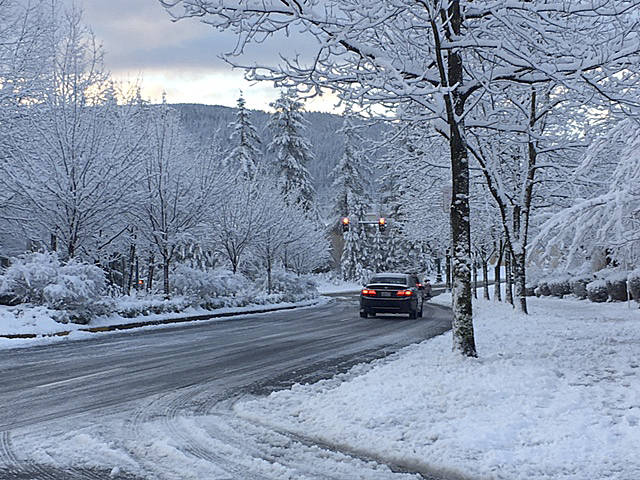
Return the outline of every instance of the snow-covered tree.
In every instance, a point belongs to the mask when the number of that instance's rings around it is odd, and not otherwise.
[[[584,106],[585,99],[579,98],[574,91],[548,81],[532,87],[511,86],[494,89],[489,100],[483,103],[474,113],[483,117],[473,119],[480,127],[470,127],[469,144],[473,159],[477,161],[485,178],[485,182],[498,210],[505,240],[505,262],[511,267],[517,300],[515,304],[520,311],[527,313],[526,286],[526,246],[528,242],[532,214],[539,204],[549,204],[549,198],[558,198],[553,192],[555,184],[553,177],[560,178],[569,171],[571,161],[576,159],[585,145],[581,138],[588,127],[589,117]],[[507,297],[510,297],[512,276],[508,275]]]
[[[126,229],[124,215],[133,203],[133,186],[138,176],[145,122],[140,120],[139,104],[133,95],[115,91],[101,63],[102,53],[76,10],[64,11],[54,3],[50,11],[56,27],[49,30],[49,54],[43,68],[42,89],[28,102],[20,107],[22,135],[11,135],[8,141],[7,160],[0,165],[4,190],[12,195],[3,215],[16,230],[21,230],[26,237],[62,250],[62,257],[84,256],[96,260],[100,250]],[[125,98],[123,105],[118,105],[116,97],[123,93]]]
[[[312,158],[311,147],[304,135],[307,123],[304,118],[302,112],[303,104],[294,95],[293,91],[283,90],[279,98],[274,102],[270,104],[274,111],[269,121],[268,126],[274,137],[268,147],[275,157],[275,168],[281,190],[288,204],[300,206],[305,213],[309,214],[313,212],[315,191],[307,166],[308,161]]]
[[[382,272],[386,270],[386,266],[387,264],[385,260],[387,254],[388,248],[388,242],[386,242],[382,232],[381,233],[378,229],[373,236],[373,241],[371,249],[372,260],[370,263],[371,268],[373,272]]]
[[[262,228],[267,221],[266,211],[273,208],[268,202],[268,187],[265,182],[254,179],[246,179],[234,182],[234,188],[217,200],[211,208],[212,224],[210,230],[210,235],[214,248],[222,254],[230,263],[233,273],[237,272],[240,263],[244,255],[258,239]],[[229,172],[229,178],[233,178],[233,174]]]
[[[312,220],[302,216],[299,220],[297,227],[302,233],[299,239],[289,245],[286,250],[287,259],[286,260],[287,265],[298,275],[310,273],[318,269],[325,268],[329,261],[329,245],[325,230]]]
[[[314,236],[312,221],[306,217],[305,213],[299,205],[287,203],[278,189],[272,188],[265,188],[262,199],[269,206],[264,213],[263,221],[260,225],[256,240],[251,248],[251,255],[254,260],[266,273],[267,280],[266,282],[268,294],[272,291],[272,272],[280,263],[284,256],[291,252],[295,256],[303,249],[308,247],[319,246],[319,243],[306,244],[310,234]],[[323,249],[317,252],[306,252],[320,259],[325,258],[328,252],[328,244],[324,243]],[[299,267],[313,259],[308,256],[305,260],[295,259],[302,262]]]
[[[441,159],[446,157],[442,147],[442,140],[430,124],[401,122],[388,132],[384,141],[386,152],[378,168],[381,173],[379,180],[383,210],[390,217],[389,244],[387,251],[387,262],[390,270],[425,272],[431,264],[434,258],[443,257],[450,244],[450,230],[448,213],[451,181],[447,166]]]
[[[161,258],[163,269],[163,284],[165,296],[170,294],[169,276],[171,264],[179,250],[180,246],[206,235],[207,223],[212,207],[227,188],[226,182],[221,181],[219,169],[220,158],[211,152],[193,148],[191,141],[181,124],[178,112],[164,102],[160,105],[147,107],[149,130],[147,138],[148,150],[143,158],[141,181],[137,183],[137,207],[133,212],[133,220],[151,252],[157,254]]]
[[[261,141],[256,129],[251,120],[250,113],[246,107],[246,102],[241,93],[237,101],[237,108],[236,119],[230,126],[232,131],[230,140],[232,149],[228,156],[227,163],[228,167],[233,171],[237,172],[246,179],[254,179],[260,167],[262,158]]]
[[[44,87],[41,81],[45,75],[50,53],[47,47],[54,24],[47,12],[47,2],[43,0],[39,1],[23,2],[15,0],[3,0],[0,4],[0,107],[2,111],[2,136],[3,140],[9,134],[12,118],[22,116],[21,104],[26,101],[33,100],[41,93]],[[13,131],[13,135],[21,132]]]
[[[363,203],[370,201],[369,186],[372,175],[371,168],[362,150],[363,139],[358,132],[358,128],[355,124],[355,118],[351,112],[347,111],[344,116],[342,128],[337,133],[344,135],[344,153],[330,174],[332,181],[331,187],[334,197],[333,210],[334,220],[355,213],[355,206],[354,202]]]
[[[498,2],[491,0],[436,0],[432,2],[407,2],[359,0],[330,0],[323,2],[291,2],[269,1],[239,5],[233,0],[161,0],[163,4],[175,18],[194,17],[217,29],[235,31],[240,41],[232,55],[241,55],[250,41],[263,42],[278,33],[313,36],[312,51],[308,57],[283,58],[278,65],[253,64],[249,69],[250,78],[273,80],[282,84],[306,86],[309,91],[321,92],[324,87],[373,108],[411,103],[423,110],[414,120],[436,120],[449,145],[452,186],[450,218],[453,259],[453,337],[455,350],[471,356],[476,355],[473,331],[470,274],[469,152],[466,139],[467,115],[477,107],[479,99],[499,83],[533,85],[553,79],[560,84],[598,92],[606,80],[620,74],[640,51],[640,40],[637,35],[637,12],[640,0],[595,0],[586,2]]]
[[[359,134],[353,114],[348,110],[344,115],[342,128],[338,131],[344,136],[344,151],[339,161],[331,172],[333,201],[331,224],[338,226],[340,217],[348,217],[351,223],[350,230],[344,234],[344,245],[340,264],[341,274],[344,280],[360,280],[372,259],[367,257],[366,251],[369,238],[364,228],[359,222],[365,220],[365,216],[368,210],[372,209],[372,202],[369,192],[372,173],[362,150],[362,144],[363,140]]]
[[[372,259],[370,255],[371,247],[370,237],[364,224],[360,224],[360,220],[365,220],[368,206],[356,200],[348,199],[352,206],[353,220],[348,231],[344,235],[344,244],[340,262],[341,270],[341,275],[344,280],[355,281],[366,281],[370,273],[370,264]]]
[[[0,169],[11,169],[15,161],[11,153],[19,138],[22,143],[28,138],[28,132],[24,125],[25,109],[23,105],[24,100],[32,98],[42,91],[43,70],[47,53],[45,47],[49,31],[52,26],[51,21],[46,21],[41,11],[43,6],[33,2],[25,6],[19,2],[6,0],[0,3],[0,118]],[[14,203],[16,199],[12,189],[3,186],[0,190],[0,217],[10,216],[6,210],[8,204]],[[9,226],[5,224],[2,228],[6,230]]]
[[[596,173],[594,180],[602,186],[598,194],[590,198],[575,199],[573,205],[560,211],[548,218],[533,241],[530,257],[540,260],[562,258],[560,265],[566,269],[578,268],[599,251],[606,251],[614,262],[629,269],[640,266],[640,125],[635,117],[619,122],[606,138],[597,139],[589,148],[583,162],[576,170],[572,178],[576,180],[584,180]],[[603,162],[613,162],[613,168],[605,175],[597,166]]]

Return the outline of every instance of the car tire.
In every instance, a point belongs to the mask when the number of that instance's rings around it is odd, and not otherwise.
[[[418,311],[416,310],[411,310],[409,313],[409,319],[416,319],[418,316]]]
[[[423,317],[423,305],[421,305],[421,307],[418,313],[418,317],[421,318]]]
[[[360,311],[360,317],[363,318],[368,318],[368,312],[364,311]]]

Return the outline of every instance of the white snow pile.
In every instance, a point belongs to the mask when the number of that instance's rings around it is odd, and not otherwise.
[[[625,304],[595,304],[579,300],[531,298],[531,316],[517,315],[510,306],[480,300],[475,305],[475,327],[479,359],[463,358],[451,352],[451,333],[408,347],[390,359],[378,361],[369,368],[361,366],[344,375],[311,385],[298,385],[263,398],[236,403],[235,410],[245,418],[412,469],[451,478],[528,480],[599,479],[634,480],[640,479],[640,456],[636,453],[640,442],[640,310],[628,310]],[[451,301],[443,295],[437,298],[439,303]]]

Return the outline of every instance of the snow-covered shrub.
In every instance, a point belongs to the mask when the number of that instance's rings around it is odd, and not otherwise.
[[[633,271],[628,274],[629,290],[631,294],[632,298],[638,302],[640,302],[640,269],[638,269]]]
[[[60,265],[59,259],[55,253],[39,253],[37,252],[23,255],[15,259],[11,265],[4,272],[0,286],[0,294],[13,298],[22,303],[31,303],[43,305],[45,301],[44,294],[44,289],[49,285],[55,283]]]
[[[60,310],[75,310],[87,308],[91,302],[95,302],[99,300],[106,290],[106,282],[104,272],[102,269],[96,266],[74,261],[73,260],[58,269],[58,274],[54,281],[52,282],[43,289],[43,294],[46,302],[49,307]]]
[[[570,284],[569,277],[563,276],[551,279],[546,282],[550,291],[551,295],[556,296],[561,298],[565,295],[571,294],[571,288]]]
[[[61,322],[87,323],[96,314],[104,313],[105,305],[100,300],[106,289],[106,282],[103,270],[96,266],[72,260],[65,265],[61,264],[55,253],[30,253],[17,258],[6,270],[2,278],[1,294],[14,298],[20,302],[46,306],[52,309],[67,312],[56,317]]]
[[[154,314],[177,313],[183,311],[192,305],[192,300],[182,297],[175,297],[170,299],[166,299],[161,296],[150,296],[144,297],[126,296],[118,299],[117,303],[116,312],[121,316],[125,318],[132,318]]]
[[[628,273],[624,272],[616,272],[608,275],[605,279],[607,288],[607,292],[610,298],[614,301],[627,301],[627,287],[626,282]]]
[[[545,281],[540,281],[537,288],[533,291],[537,297],[544,296],[550,296],[551,292],[547,282]]]
[[[536,288],[537,290],[538,284],[536,283],[527,283],[525,287],[525,295],[528,296],[534,296],[535,294]]]
[[[587,296],[590,301],[600,303],[608,301],[609,296],[607,290],[607,284],[605,280],[599,279],[591,282],[587,284]]]
[[[593,280],[593,275],[584,275],[582,276],[575,277],[570,280],[571,292],[577,297],[581,299],[587,299],[587,284]]]
[[[241,274],[235,274],[229,270],[221,269],[210,271],[201,270],[184,265],[179,265],[176,269],[172,276],[173,291],[179,294],[206,301],[210,299],[222,297],[232,297],[244,293],[248,290],[249,284],[248,280]]]
[[[318,293],[316,284],[314,280],[307,276],[300,276],[281,270],[272,271],[272,294],[281,294],[280,301],[298,301],[303,299],[315,297]],[[266,290],[267,286],[266,279],[262,287]]]

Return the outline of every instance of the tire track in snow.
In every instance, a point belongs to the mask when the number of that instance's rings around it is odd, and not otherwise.
[[[0,434],[0,461],[6,465],[0,472],[1,473],[20,474],[25,473],[25,470],[15,455],[11,444],[10,435],[8,431],[2,431]]]

